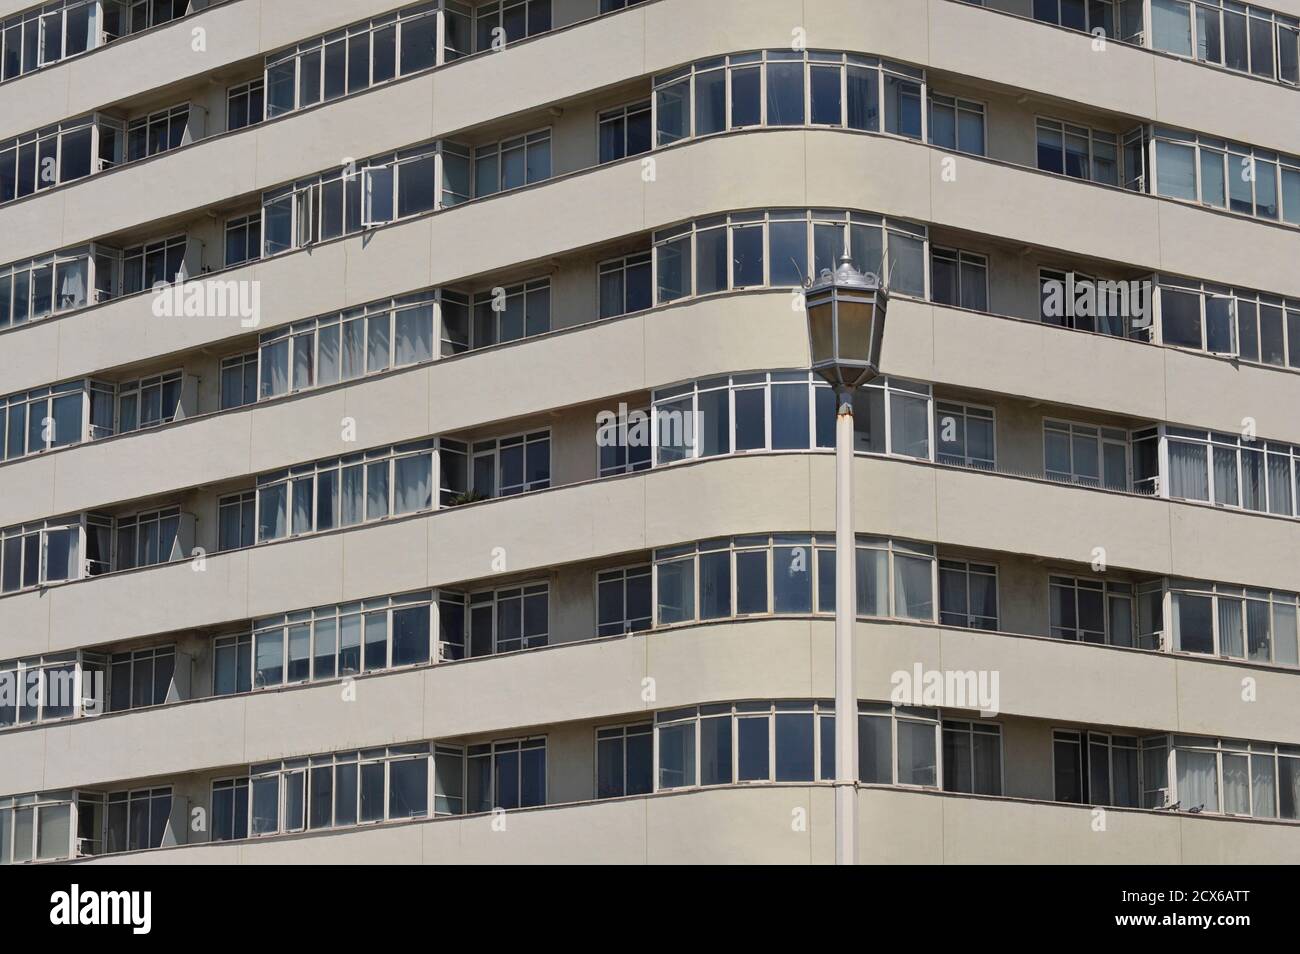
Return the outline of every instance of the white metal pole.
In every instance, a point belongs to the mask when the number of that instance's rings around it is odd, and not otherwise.
[[[856,864],[858,856],[857,831],[857,703],[855,690],[853,640],[856,615],[855,568],[855,545],[852,511],[853,413],[852,390],[844,389],[837,392],[836,448],[835,726],[836,766],[835,793],[836,865]]]

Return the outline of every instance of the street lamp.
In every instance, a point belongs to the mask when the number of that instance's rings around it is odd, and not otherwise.
[[[877,275],[860,273],[845,254],[833,273],[827,268],[805,293],[812,368],[830,383],[836,393],[836,538],[835,633],[835,822],[836,864],[857,864],[857,702],[854,684],[853,640],[856,615],[855,540],[852,519],[852,469],[854,433],[853,392],[878,374],[888,296]]]

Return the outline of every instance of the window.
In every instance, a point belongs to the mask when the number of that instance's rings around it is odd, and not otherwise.
[[[1044,423],[1044,469],[1047,479],[1116,491],[1130,490],[1129,457],[1129,433],[1118,429],[1046,419]]]
[[[262,245],[261,236],[261,214],[253,214],[246,216],[228,220],[225,229],[225,266],[230,267],[260,258]]]
[[[1127,336],[1149,341],[1148,322],[1142,321],[1149,316],[1152,303],[1151,282],[1099,280],[1088,274],[1040,267],[1039,274],[1040,296],[1040,317],[1043,323],[1121,337]]]
[[[940,621],[943,625],[996,631],[998,626],[997,568],[992,565],[950,560],[939,560]]]
[[[651,105],[649,100],[600,113],[598,119],[599,163],[603,164],[648,152],[652,148],[651,125]]]
[[[216,677],[214,694],[222,695],[289,684],[324,681],[367,672],[428,664],[431,659],[433,595],[430,590],[294,612],[255,620],[251,638],[247,635],[219,637],[214,643]]]
[[[473,154],[474,195],[479,198],[551,178],[551,130],[547,128],[495,143],[474,147]]]
[[[127,126],[126,139],[126,161],[136,161],[177,148],[183,144],[191,122],[191,107],[189,103],[185,103],[130,120]]]
[[[596,729],[596,795],[598,799],[647,794],[653,791],[653,724],[647,723]]]
[[[265,63],[266,117],[270,118],[330,100],[433,67],[437,62],[438,5],[430,3],[411,7],[358,23],[329,34],[308,39],[296,46],[267,55]],[[469,12],[458,3],[448,3],[446,17],[447,32],[446,59],[451,60],[467,52]]]
[[[1119,153],[1118,136],[1114,133],[1083,127],[1053,119],[1040,118],[1037,122],[1037,166],[1040,170],[1109,185],[1119,185]]]
[[[498,286],[472,295],[472,322],[470,348],[480,348],[546,333],[551,330],[551,287],[549,277],[505,287]]]
[[[795,534],[776,534],[722,538],[655,550],[654,559],[657,627],[717,619],[772,614],[834,613],[835,552],[832,538]],[[934,621],[935,554],[933,546],[861,536],[857,537],[857,616]]]
[[[233,131],[263,122],[264,114],[264,80],[259,78],[230,88],[227,93],[227,130]]]
[[[118,397],[117,433],[127,433],[168,423],[183,415],[181,405],[184,380],[183,372],[178,370],[120,384],[117,389]]]
[[[1053,735],[1053,764],[1056,801],[1082,804],[1140,808],[1139,742],[1136,737],[1094,731],[1054,730]]]
[[[1236,435],[1162,425],[1159,432],[1163,434],[1169,469],[1166,494],[1170,498],[1208,502],[1218,506],[1289,516],[1296,514],[1295,494],[1296,478],[1295,448],[1287,444],[1246,439]]]
[[[935,412],[937,459],[940,463],[983,469],[994,469],[996,461],[995,419],[993,409],[947,402],[937,402]]]
[[[893,707],[887,704],[858,702],[859,776],[863,783],[938,788],[942,776],[946,781],[947,773],[940,775],[940,725],[937,709]]]
[[[473,442],[471,452],[471,490],[484,497],[507,496],[535,490],[547,489],[550,485],[551,455],[550,430]]]
[[[0,267],[0,329],[80,309],[114,297],[117,265],[113,255],[97,246],[84,246],[77,248],[67,249],[35,259]]]
[[[597,636],[619,635],[651,629],[652,623],[651,592],[652,568],[646,565],[598,572],[597,577]]]
[[[598,474],[602,477],[645,470],[651,467],[652,446],[651,421],[649,413],[644,410],[636,409],[619,415],[598,416],[597,425]]]
[[[158,788],[108,794],[106,803],[104,849],[106,853],[155,849],[163,846],[168,834],[172,803],[172,787]]]
[[[655,728],[658,735],[658,790],[675,788],[761,782],[829,781],[834,779],[834,727],[833,704],[829,701],[790,701],[780,700],[713,704],[656,713]]]
[[[997,796],[1002,795],[1002,762],[1000,726],[988,723],[944,720],[942,726],[943,748],[943,790],[948,791]]]
[[[1155,182],[1154,194],[1202,204],[1240,214],[1295,225],[1300,224],[1300,157],[1290,156],[1167,127],[1155,127],[1147,133],[1154,144]]]
[[[7,140],[0,140],[0,205],[38,192],[75,181],[118,164],[122,157],[123,127],[118,121],[98,114],[92,114],[63,122]]]
[[[221,410],[228,410],[249,405],[257,401],[258,375],[258,352],[251,352],[244,354],[230,356],[222,359],[221,368]]]
[[[985,109],[982,103],[945,95],[930,93],[929,132],[931,145],[961,152],[981,156],[985,154]]]
[[[0,532],[0,592],[7,593],[95,575],[106,571],[110,564],[111,518],[90,514],[48,520],[42,522],[7,528]]]
[[[259,398],[265,399],[311,388],[328,386],[390,369],[433,360],[435,291],[424,291],[394,299],[387,299],[262,333],[259,340]]]
[[[214,781],[212,785],[211,810],[211,841],[241,840],[248,837],[249,791],[249,779],[243,778]]]
[[[122,258],[122,277],[123,295],[151,291],[158,285],[184,281],[187,276],[186,258],[189,242],[184,234],[125,249]]]
[[[21,725],[98,715],[104,711],[107,657],[94,653],[67,652],[0,662],[0,729]],[[5,853],[0,847],[0,858]]]
[[[652,306],[652,252],[643,252],[604,262],[599,265],[598,276],[599,318],[608,318],[646,310]]]
[[[926,288],[925,248],[926,227],[867,214],[832,211],[775,210],[770,212],[737,213],[700,220],[654,233],[654,256],[657,303],[662,304],[685,297],[756,287],[800,287],[810,277],[833,268],[847,249],[856,269],[886,277],[893,293],[924,297]]]
[[[271,256],[433,211],[438,207],[440,193],[451,198],[450,188],[455,182],[449,157],[443,164],[442,187],[437,170],[442,144],[431,142],[396,153],[377,156],[262,193],[262,239],[264,256]],[[455,204],[448,197],[443,205]]]
[[[1133,0],[1056,0],[1034,0],[1032,12],[1034,19],[1072,29],[1094,33],[1101,29],[1107,37],[1117,37],[1117,16],[1130,16],[1136,12],[1140,27],[1141,12],[1139,0],[1136,4]]]
[[[114,431],[113,422],[114,385],[93,381],[74,381],[0,398],[0,455],[9,460],[112,435]]]
[[[654,391],[649,430],[657,466],[688,459],[754,451],[795,450],[834,446],[834,393],[819,378],[803,371],[742,374],[692,382]],[[634,425],[629,429],[628,441],[641,443],[641,433]],[[598,431],[598,444],[612,443],[606,429]],[[882,395],[888,385],[882,381],[878,390]]]
[[[1153,31],[1152,44],[1153,48],[1268,79],[1293,84],[1297,83],[1296,60],[1296,39],[1298,24],[1294,18],[1256,7],[1248,7],[1233,0],[1202,0],[1192,3],[1182,0],[1152,0]]]
[[[511,809],[545,805],[547,801],[547,766],[545,737],[468,745],[466,752],[465,810],[469,813],[489,812],[498,808]]]
[[[184,545],[180,539],[182,515],[178,507],[116,518],[116,556],[115,569],[122,570],[158,565],[182,558],[186,555]]]
[[[55,0],[17,14],[0,23],[0,80],[8,80],[83,53],[115,38],[109,31],[102,37],[98,21],[99,9],[96,0]]]
[[[1166,345],[1237,357],[1244,361],[1281,367],[1300,368],[1300,303],[1262,293],[1161,275],[1155,277],[1158,291],[1156,298],[1160,340]]]
[[[756,126],[776,127],[810,125],[885,132],[918,140],[922,138],[924,71],[873,57],[822,51],[770,50],[737,54],[696,63],[654,78],[657,145],[664,146],[683,139]],[[975,131],[968,125],[964,132],[974,146]]]
[[[1246,660],[1266,665],[1297,666],[1297,595],[1292,593],[1247,588],[1220,583],[1175,579],[1168,582],[1172,650]]]
[[[476,42],[476,51],[480,52],[492,49],[503,48],[503,44],[515,42],[550,30],[552,26],[551,0],[501,0],[475,8]]]
[[[251,655],[252,639],[250,635],[240,635],[222,637],[214,640],[214,695],[225,695],[252,691],[252,659]]]
[[[988,264],[985,256],[963,251],[931,247],[931,298],[937,303],[984,312],[988,311]]]
[[[1135,645],[1134,588],[1132,584],[1052,575],[1049,580],[1050,614],[1050,633],[1055,638],[1109,645],[1131,647]]]
[[[78,797],[77,792],[64,791],[0,798],[0,865],[72,858],[75,850],[73,816]]]
[[[460,659],[466,656],[479,657],[546,646],[549,641],[549,584],[541,582],[464,594],[442,592],[443,606],[450,610],[441,622],[441,659]]]
[[[218,787],[214,784],[214,818],[224,823],[228,804],[234,820],[226,827],[234,838],[343,827],[430,817],[430,746],[428,742],[330,754],[251,766],[248,780],[238,779],[230,789],[222,789],[218,812]],[[240,802],[246,802],[247,817],[239,819]],[[246,781],[252,798],[244,795]]]
[[[219,540],[218,550],[222,552],[254,546],[255,541],[256,511],[256,492],[248,491],[220,498],[218,506]]]
[[[1169,803],[1180,811],[1197,812],[1294,820],[1300,817],[1300,751],[1294,747],[1239,740],[1225,740],[1192,736],[1163,736],[1143,741],[1142,771],[1144,788],[1151,789],[1158,783]],[[1153,743],[1151,753],[1147,751],[1147,743]],[[1147,774],[1157,777],[1148,781]]]
[[[177,655],[174,645],[113,654],[109,666],[109,709],[114,712],[165,704],[169,701],[177,701],[174,683],[177,665]]]
[[[129,0],[130,9],[129,22],[129,33],[135,33],[164,24],[185,15],[189,5],[189,0]]]

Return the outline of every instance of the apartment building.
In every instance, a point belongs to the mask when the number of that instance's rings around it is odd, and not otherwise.
[[[810,371],[801,288],[843,254],[889,283],[882,375],[855,397],[859,859],[864,863],[1264,863],[1300,858],[1300,123],[1300,0],[492,0],[55,0],[0,0],[0,863],[827,862],[833,860],[834,393]]]

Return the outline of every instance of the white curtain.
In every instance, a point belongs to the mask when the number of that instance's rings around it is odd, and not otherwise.
[[[1193,500],[1209,500],[1209,493],[1206,450],[1206,446],[1171,439],[1167,442],[1170,474],[1170,496]]]
[[[58,266],[59,280],[57,307],[61,309],[77,308],[86,305],[88,259],[81,259],[73,262],[62,263]]]
[[[394,365],[399,366],[430,360],[432,356],[432,305],[425,305],[396,312],[395,329],[395,352]]]
[[[894,559],[895,602],[893,614],[897,617],[928,620],[933,619],[932,560],[895,554]]]
[[[1237,658],[1244,658],[1242,604],[1240,600],[1220,596],[1218,602],[1219,650],[1221,654]]]
[[[1199,808],[1209,812],[1219,812],[1217,761],[1215,753],[1180,749],[1176,753],[1177,777],[1177,800],[1184,811]]]
[[[1276,782],[1276,763],[1273,755],[1254,755],[1252,759],[1251,771],[1253,796],[1252,815],[1256,817],[1268,818],[1277,816]]]
[[[1248,756],[1241,754],[1230,754],[1225,752],[1222,757],[1223,762],[1224,812],[1246,815],[1250,813],[1250,769]]]
[[[412,457],[403,458],[396,460],[395,475],[396,482],[394,512],[399,514],[431,509],[432,503],[432,457],[429,453]]]

